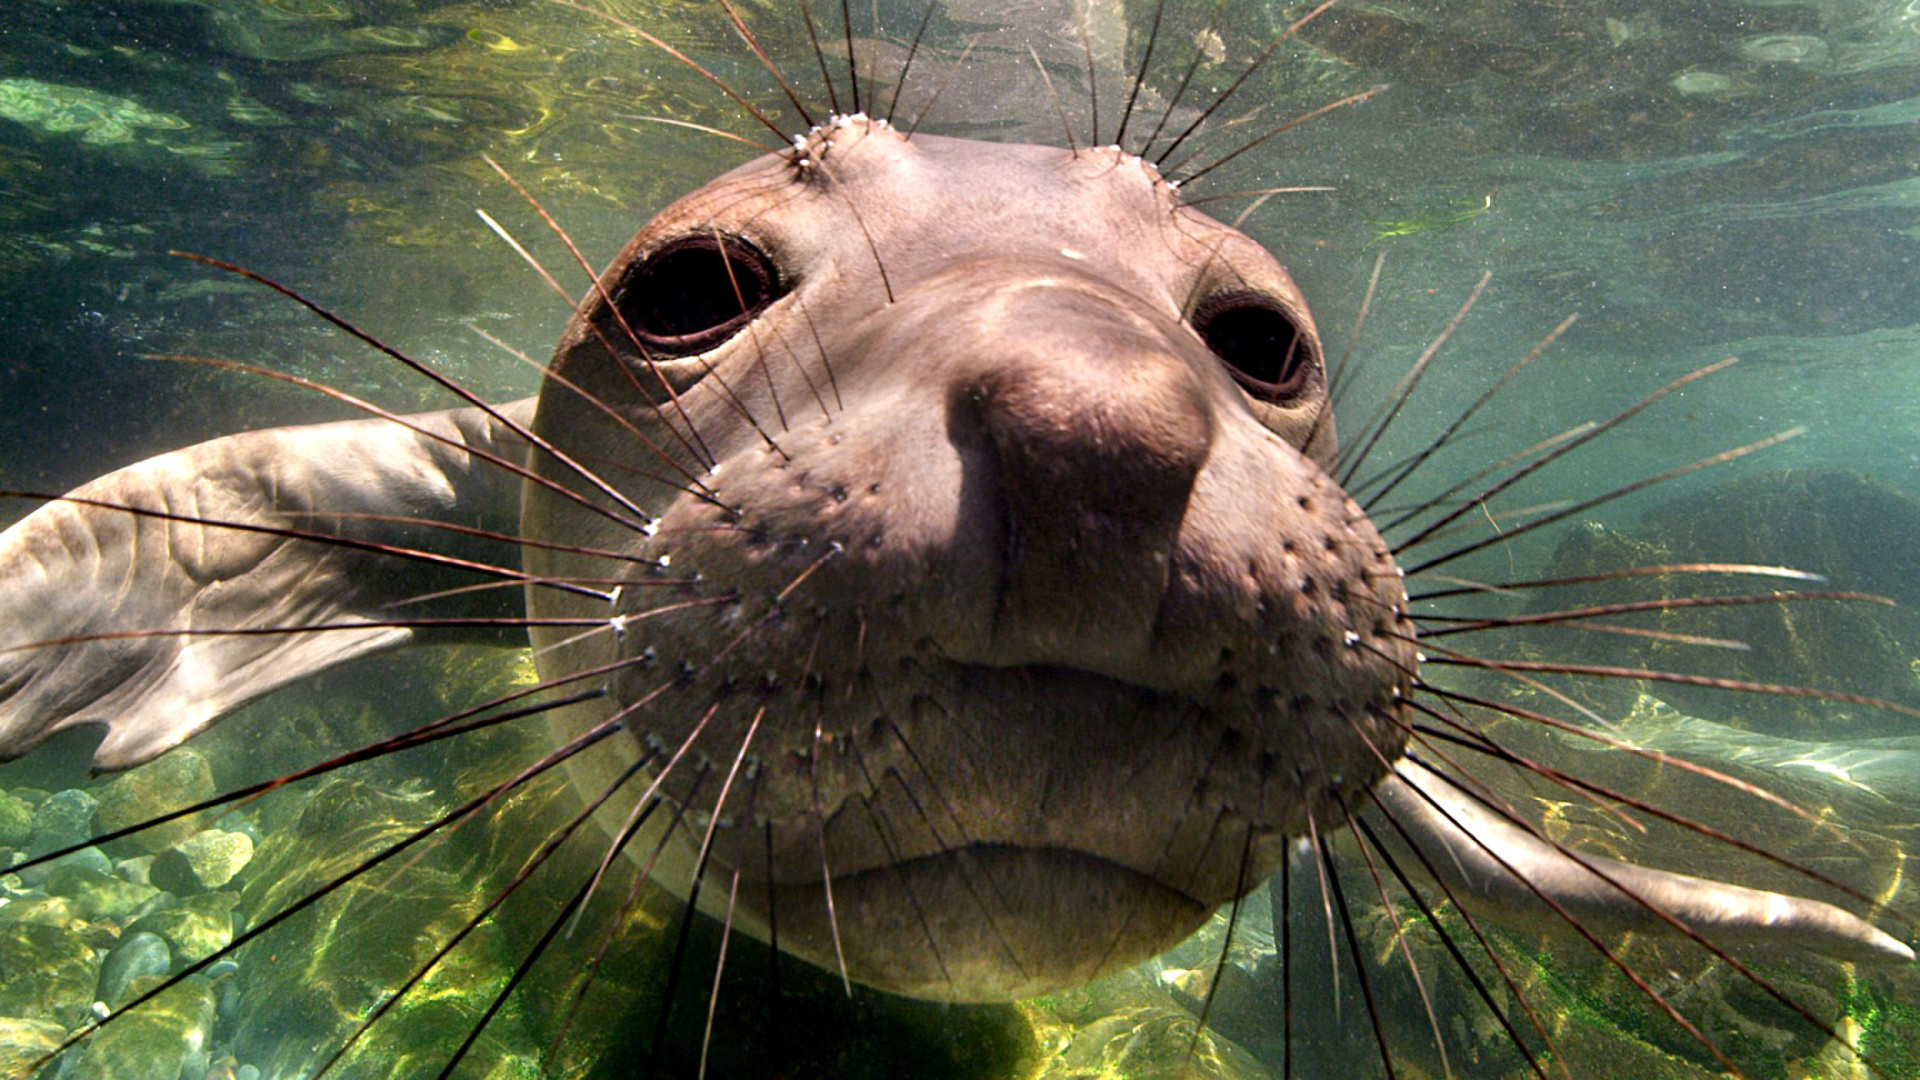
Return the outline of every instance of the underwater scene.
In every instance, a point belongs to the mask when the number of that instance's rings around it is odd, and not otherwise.
[[[0,496],[0,822],[0,1078],[780,1077],[1017,1080],[1920,1078],[1920,893],[1905,864],[1920,839],[1920,1],[1654,0],[1616,6],[1483,0],[1018,0],[14,0],[0,16]],[[63,503],[49,500],[138,461],[239,432],[341,420],[363,425],[184,459]]]

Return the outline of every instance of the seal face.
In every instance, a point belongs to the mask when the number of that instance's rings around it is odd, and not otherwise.
[[[705,844],[707,881],[738,879],[735,922],[764,923],[774,895],[782,945],[873,986],[949,1000],[1003,999],[1077,983],[1171,945],[1275,869],[1289,837],[1342,817],[1337,799],[1372,787],[1404,749],[1401,699],[1416,665],[1400,574],[1372,525],[1322,469],[1333,445],[1321,348],[1306,304],[1284,270],[1253,241],[1191,209],[1138,157],[899,135],[881,123],[851,116],[812,132],[793,153],[751,162],[671,207],[636,236],[558,346],[534,429],[575,460],[618,463],[644,477],[622,487],[653,520],[643,531],[620,523],[620,507],[528,486],[522,525],[530,537],[630,555],[616,603],[619,633],[535,630],[543,677],[617,666],[611,698],[569,722],[576,728],[618,715],[651,767],[686,754],[658,788],[694,827],[677,830],[683,857]],[[531,547],[526,561],[537,577],[606,578],[608,560]],[[535,588],[528,600],[534,621],[609,616],[596,599]],[[551,454],[533,466],[558,484],[574,480]]]

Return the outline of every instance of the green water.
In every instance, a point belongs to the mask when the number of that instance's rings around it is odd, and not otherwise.
[[[1516,386],[1514,402],[1443,474],[1621,409],[1672,377],[1733,354],[1742,363],[1664,402],[1659,412],[1493,512],[1568,498],[1800,426],[1805,434],[1762,455],[1578,517],[1631,536],[1641,510],[1734,476],[1866,476],[1872,490],[1784,533],[1814,536],[1822,568],[1851,567],[1843,586],[1899,594],[1915,541],[1898,500],[1920,494],[1920,7],[1904,0],[1668,0],[1622,8],[1490,1],[1347,4],[1277,55],[1197,141],[1203,161],[1310,108],[1384,83],[1377,97],[1282,135],[1191,188],[1194,196],[1270,186],[1328,186],[1267,201],[1244,224],[1294,272],[1338,352],[1378,254],[1386,266],[1340,423],[1352,433],[1486,271],[1494,280],[1377,460],[1402,459],[1567,314],[1580,319]],[[482,157],[490,155],[536,195],[594,261],[608,259],[650,213],[753,151],[671,119],[778,143],[696,73],[574,8],[530,0],[14,0],[0,29],[0,488],[59,491],[132,459],[239,428],[343,414],[310,393],[146,355],[201,354],[274,366],[407,410],[450,403],[282,298],[166,254],[177,248],[226,258],[288,283],[490,398],[530,393],[538,374],[476,332],[543,359],[568,312],[473,212],[482,207],[558,268],[567,254]],[[1061,87],[1069,125],[1086,138],[1085,54],[1101,65],[1102,138],[1110,138],[1151,4],[1105,2],[1080,17],[1047,5],[952,4],[938,12],[900,113],[917,113],[974,33],[981,44],[928,112],[924,131],[1059,142],[1059,122],[1026,53],[1039,51]],[[1759,723],[1844,784],[1781,782],[1843,823],[1873,869],[1861,879],[1915,909],[1900,867],[1920,806],[1860,761],[1898,772],[1902,722],[1805,713]],[[1565,1019],[1564,1048],[1580,1076],[1705,1075],[1701,1058],[1600,964],[1514,942],[1517,977]],[[212,750],[227,785],[311,760],[257,739],[290,723],[343,746],[474,699],[502,673],[468,674],[463,691],[394,664],[374,689],[344,684],[239,718]],[[1650,947],[1640,955],[1756,1076],[1854,1076],[1857,1066],[1709,962]],[[1034,1063],[1062,1030],[1105,1032],[1138,1001],[1098,993],[1049,1006],[1035,1046],[997,1046],[993,1019],[931,1012],[893,1025],[855,1007],[827,1018],[898,1055]],[[1781,959],[1769,974],[1851,1025],[1896,1076],[1920,1076],[1920,979],[1909,973],[1852,976]],[[619,0],[607,7],[698,58],[791,133],[803,127],[712,4]],[[1196,88],[1220,89],[1296,11],[1234,1],[1210,30],[1211,3],[1173,5],[1152,84],[1167,93],[1197,46],[1225,57],[1198,69]],[[480,992],[501,985],[525,928],[490,928],[478,954],[400,1015],[430,1048],[457,1043]],[[1060,1049],[1054,1075],[1279,1075],[1272,1039],[1238,1020],[1222,1029],[1240,1044],[1182,1074]],[[332,960],[294,980],[325,989],[289,1012],[314,1019],[284,1039],[326,1041],[365,1003],[335,986],[361,957],[404,947],[352,937],[349,915]],[[392,901],[401,913],[475,895],[476,863],[516,864],[527,852],[495,838],[436,856],[433,881]],[[1900,676],[1920,642],[1870,620],[1829,630],[1842,644],[1811,654],[1815,673],[1857,661]],[[444,796],[489,767],[475,758],[379,772],[342,803]],[[511,1008],[472,1075],[528,1072],[554,1029],[549,1009]],[[810,103],[824,98],[799,19],[786,4],[743,6]],[[864,4],[855,21],[896,61],[920,13],[911,3]],[[608,993],[569,1068],[623,1059],[620,997]],[[1491,551],[1462,576],[1541,572],[1559,538]],[[300,1048],[277,1056],[263,1020],[235,1059],[272,1077],[298,1075]],[[0,785],[49,790],[80,782],[66,763],[28,762],[0,774]],[[1710,815],[1724,795],[1622,770],[1627,781]],[[1832,835],[1768,819],[1768,843],[1814,861]],[[1470,1031],[1456,1045],[1495,1048],[1456,1075],[1511,1075],[1495,1036]],[[1426,1039],[1424,1009],[1399,993],[1396,1040]],[[1174,1046],[1186,1014],[1149,1014],[1133,1030]],[[1356,997],[1322,1017],[1372,1047]],[[1389,955],[1396,927],[1379,914],[1365,926],[1377,958]],[[432,1075],[437,1068],[390,1050],[391,1075]],[[254,827],[295,829],[292,808],[260,809]],[[1576,807],[1566,827],[1599,835],[1601,816]],[[399,801],[374,815],[416,821],[423,807]],[[406,977],[399,962],[364,973],[367,985]],[[1660,706],[1626,697],[1615,715],[1654,715]],[[644,998],[651,971],[613,982]],[[1725,558],[1786,560],[1763,544]],[[324,951],[296,937],[273,957]],[[1796,681],[1764,666],[1732,677]],[[1754,727],[1734,705],[1712,722]],[[1207,966],[1198,953],[1168,962],[1174,971]],[[1736,759],[1737,739],[1699,744]],[[1683,850],[1658,832],[1643,850]],[[1230,220],[1246,199],[1209,205]],[[252,953],[242,973],[278,962]]]

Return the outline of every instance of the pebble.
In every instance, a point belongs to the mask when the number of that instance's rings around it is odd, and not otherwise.
[[[164,977],[171,971],[173,959],[167,942],[155,933],[140,931],[126,934],[108,954],[101,967],[96,997],[110,1008],[118,1009],[131,999],[130,987],[135,979],[154,976]]]

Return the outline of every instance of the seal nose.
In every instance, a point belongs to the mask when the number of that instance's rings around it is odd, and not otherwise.
[[[1143,304],[1070,279],[1024,283],[997,295],[982,314],[976,356],[980,362],[956,380],[948,407],[955,431],[970,431],[986,452],[1005,525],[1004,561],[990,647],[993,663],[1054,663],[1120,675],[1146,655],[1188,501],[1213,439],[1213,420],[1205,392],[1179,327],[1141,315]]]

